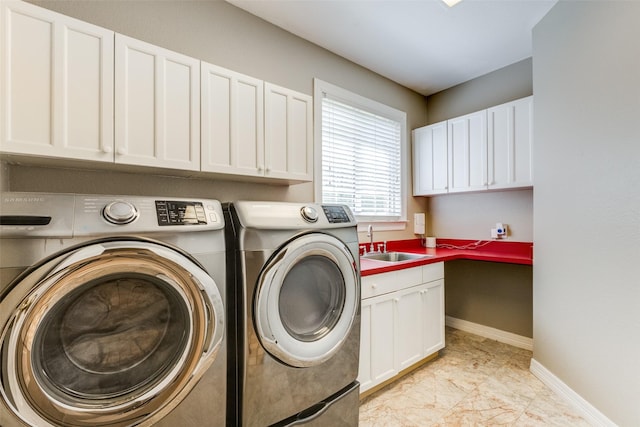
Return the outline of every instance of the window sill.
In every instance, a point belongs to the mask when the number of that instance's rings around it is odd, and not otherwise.
[[[405,230],[407,226],[407,220],[401,220],[399,221],[366,221],[358,222],[357,229],[358,232],[367,232],[368,226],[372,224],[374,231],[392,231]]]

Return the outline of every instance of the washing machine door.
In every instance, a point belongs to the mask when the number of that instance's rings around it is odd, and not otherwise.
[[[285,364],[296,367],[316,366],[330,359],[341,347],[350,333],[360,305],[360,289],[357,263],[347,246],[341,240],[329,235],[315,232],[303,235],[289,242],[276,252],[265,265],[258,279],[254,303],[254,319],[257,334],[264,348],[272,355]]]
[[[54,256],[22,275],[0,302],[1,390],[3,403],[28,425],[116,426],[149,425],[164,416],[182,400],[214,360],[222,341],[224,329],[223,303],[214,281],[192,258],[176,249],[157,242],[129,239],[131,240],[94,242]]]

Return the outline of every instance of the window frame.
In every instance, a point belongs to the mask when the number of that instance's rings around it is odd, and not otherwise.
[[[400,125],[400,196],[401,213],[398,218],[393,220],[378,220],[369,216],[365,217],[356,216],[359,231],[363,231],[370,225],[374,225],[377,231],[405,230],[407,226],[407,213],[408,209],[407,188],[408,179],[407,116],[406,112],[394,108],[352,92],[314,77],[314,197],[316,202],[322,203],[322,100],[325,93],[355,107],[383,117],[398,121]]]

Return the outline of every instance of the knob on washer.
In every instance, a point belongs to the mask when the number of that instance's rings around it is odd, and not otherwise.
[[[301,209],[301,215],[305,221],[312,223],[316,222],[318,219],[318,214],[316,210],[312,207],[308,206],[306,206]]]
[[[119,225],[131,223],[137,219],[139,215],[137,208],[131,203],[124,201],[119,200],[108,203],[104,208],[102,213],[104,218],[111,223]]]

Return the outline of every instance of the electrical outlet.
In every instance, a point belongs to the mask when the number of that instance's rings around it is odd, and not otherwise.
[[[508,233],[508,229],[506,224],[500,223],[496,223],[496,227],[491,229],[491,238],[496,239],[506,238]]]

